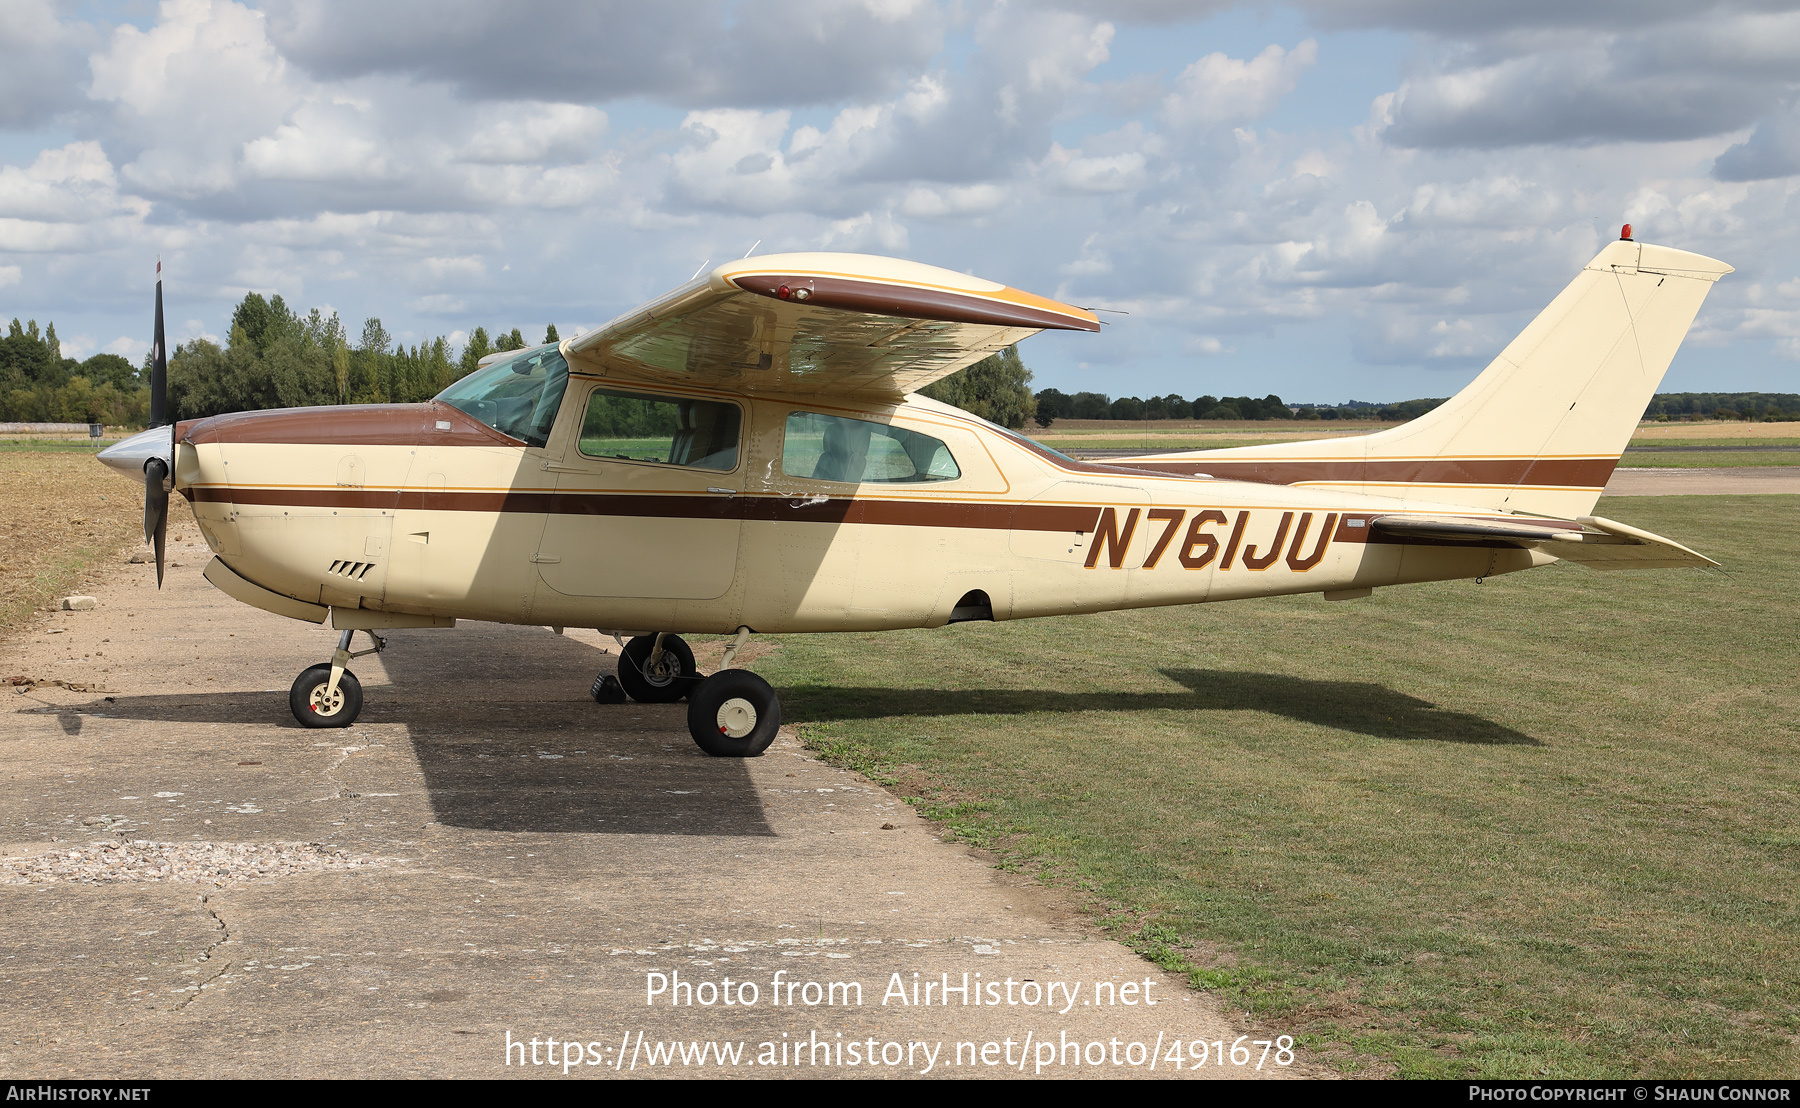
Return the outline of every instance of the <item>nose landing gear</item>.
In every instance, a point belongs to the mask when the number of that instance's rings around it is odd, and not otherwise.
[[[308,668],[299,675],[290,690],[290,711],[302,726],[313,728],[347,727],[355,721],[362,707],[362,693],[358,679],[344,667],[352,659],[381,651],[387,644],[386,639],[366,631],[375,644],[371,649],[358,652],[349,651],[354,631],[342,631],[339,643],[330,663],[322,663]]]

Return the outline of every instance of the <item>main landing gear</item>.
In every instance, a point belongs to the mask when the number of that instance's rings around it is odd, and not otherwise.
[[[687,717],[691,736],[706,754],[724,757],[755,757],[772,743],[780,724],[780,703],[773,689],[758,675],[730,667],[751,633],[745,626],[725,652],[719,672],[704,678],[698,673],[691,650],[681,638],[667,633],[639,636],[626,643],[618,664],[616,683],[603,675],[595,681],[592,693],[598,703],[616,703],[623,699],[621,692],[642,703],[672,703],[686,697],[689,702]]]
[[[371,649],[355,652],[349,650],[354,632],[347,630],[342,632],[331,662],[312,666],[300,673],[290,691],[290,711],[303,726],[311,728],[347,727],[354,722],[362,709],[362,692],[357,678],[345,668],[350,660],[381,651],[388,643],[371,631],[366,632],[375,644]]]

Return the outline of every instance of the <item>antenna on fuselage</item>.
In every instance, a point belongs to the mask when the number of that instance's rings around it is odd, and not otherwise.
[[[690,281],[698,277],[706,268],[710,261],[710,258],[701,263],[701,264],[690,278]]]
[[[751,256],[756,248],[760,245],[761,241],[760,237],[746,252],[742,257],[746,259]]]

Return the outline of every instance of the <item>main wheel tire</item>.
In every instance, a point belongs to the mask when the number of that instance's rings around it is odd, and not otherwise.
[[[700,678],[692,651],[682,639],[673,635],[664,636],[662,666],[654,670],[649,663],[655,644],[655,635],[634,637],[625,647],[617,667],[617,676],[626,693],[635,701],[650,703],[671,703],[687,697]]]
[[[335,697],[327,697],[332,667],[328,664],[320,664],[308,668],[299,675],[290,690],[290,710],[298,722],[308,728],[331,728],[351,726],[360,713],[363,699],[359,681],[348,669],[341,674]]]
[[[780,705],[776,693],[768,683],[754,673],[734,669],[720,672],[705,680],[690,698],[688,713],[689,732],[701,749],[710,755],[725,757],[754,757],[760,755],[774,740],[781,721]]]

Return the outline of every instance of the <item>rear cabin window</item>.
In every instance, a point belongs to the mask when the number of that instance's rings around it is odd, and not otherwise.
[[[727,403],[596,389],[590,393],[579,439],[579,452],[589,457],[670,464],[726,472],[737,467],[741,414],[737,406]]]
[[[791,412],[786,421],[782,465],[783,472],[790,477],[853,483],[918,483],[952,480],[962,475],[947,445],[934,437],[890,425],[807,412]]]

